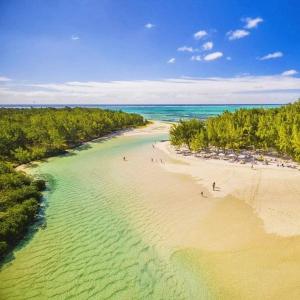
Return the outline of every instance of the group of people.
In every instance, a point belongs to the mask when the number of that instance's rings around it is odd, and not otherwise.
[[[164,163],[163,159],[160,158],[160,159],[155,158],[155,160],[152,156],[151,158],[151,162],[159,162],[163,164]],[[123,161],[127,161],[127,160],[125,156],[123,156]],[[152,148],[155,149],[155,145],[153,144],[152,143]]]
[[[216,191],[216,183],[214,182],[213,181],[212,186],[213,191]],[[204,197],[204,193],[205,192],[201,191],[201,196]]]
[[[155,158],[157,159],[151,158],[151,162],[159,162],[160,160],[160,163],[164,163],[162,159],[161,158],[159,159]]]
[[[159,161],[158,159],[153,159],[155,158],[151,157],[151,162],[157,162],[161,161],[159,162],[164,163],[162,159],[160,157]],[[212,184],[212,190],[215,191],[216,189],[216,184],[214,181]],[[127,161],[126,157],[124,155],[123,157],[123,161]],[[201,196],[204,197],[204,193],[205,192],[201,191]],[[153,144],[152,143],[152,148],[155,149],[155,145]]]

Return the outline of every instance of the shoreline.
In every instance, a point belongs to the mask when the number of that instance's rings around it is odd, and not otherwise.
[[[194,272],[199,281],[205,283],[217,298],[224,299],[282,299],[283,295],[292,298],[300,294],[297,279],[300,275],[300,247],[300,174],[297,169],[281,168],[270,165],[259,165],[252,169],[250,165],[237,164],[219,160],[203,160],[195,157],[178,155],[174,149],[168,149],[168,141],[161,141],[154,144],[157,157],[164,157],[164,162],[154,164],[165,172],[163,176],[167,179],[171,172],[180,180],[180,184],[168,187],[175,193],[174,197],[163,198],[158,202],[153,196],[149,208],[162,216],[158,220],[152,219],[153,223],[171,224],[171,231],[163,233],[165,241],[174,251],[169,259],[183,265],[187,272]],[[211,185],[214,180],[219,190],[214,192]],[[153,186],[150,180],[143,179],[151,185],[150,189],[158,189],[157,185]],[[159,225],[157,229],[157,234],[161,234],[162,230]],[[199,193],[204,192],[204,197]]]
[[[165,164],[164,167],[167,171],[191,176],[198,183],[209,191],[209,197],[222,198],[229,196],[237,198],[251,206],[259,217],[263,220],[266,232],[277,234],[283,236],[292,236],[300,234],[300,184],[300,174],[298,169],[283,168],[269,165],[256,165],[253,170],[250,165],[244,164],[231,163],[226,161],[210,159],[203,159],[193,156],[184,156],[177,153],[174,147],[170,145],[169,141],[157,143],[157,147],[178,163],[173,163]],[[213,192],[212,187],[212,182],[216,182],[217,190]]]
[[[74,147],[66,149],[63,153],[59,153],[55,155],[51,155],[38,160],[34,160],[27,163],[21,164],[15,167],[15,170],[23,172],[28,173],[28,169],[29,169],[35,164],[39,164],[45,162],[49,159],[61,156],[67,155],[78,149],[79,149],[85,145],[98,141],[103,141],[120,136],[126,135],[130,135],[130,132],[140,129],[140,130],[147,127],[152,125],[153,121],[148,119],[149,123],[141,126],[118,130],[119,131],[112,132],[104,136],[85,141],[78,145],[75,145]]]
[[[240,155],[232,150],[228,150],[224,153],[221,149],[219,152],[217,150],[213,149],[204,150],[196,153],[184,148],[177,148],[172,145],[173,149],[173,150],[169,152],[176,152],[179,156],[184,157],[192,157],[199,160],[203,160],[215,162],[221,162],[228,163],[232,165],[237,165],[254,168],[274,168],[289,169],[300,170],[300,164],[290,158],[286,158],[278,154],[274,154],[266,153],[263,154],[259,151],[253,151],[241,150]]]
[[[282,295],[287,297],[300,296],[297,280],[300,276],[300,244],[299,227],[300,203],[298,195],[300,178],[298,170],[266,167],[253,170],[249,165],[232,164],[224,161],[203,160],[192,156],[183,157],[171,148],[168,141],[155,141],[168,132],[170,125],[162,122],[155,122],[145,127],[135,129],[119,134],[121,140],[108,141],[109,147],[105,145],[94,145],[96,151],[87,151],[60,161],[55,161],[42,167],[48,170],[59,170],[56,174],[69,179],[57,192],[68,190],[61,203],[61,194],[56,194],[56,200],[49,207],[51,216],[47,229],[37,236],[34,243],[19,254],[19,262],[26,264],[31,254],[30,247],[44,246],[51,231],[61,238],[63,253],[69,249],[67,242],[73,243],[73,239],[78,242],[77,247],[81,253],[86,253],[81,248],[95,242],[90,252],[103,245],[96,237],[110,233],[106,223],[100,229],[102,209],[106,206],[112,211],[118,212],[147,246],[155,251],[156,255],[179,270],[190,290],[195,289],[204,284],[219,299],[282,299]],[[109,202],[94,201],[103,191],[100,183],[104,180],[108,181],[105,186],[109,190],[120,186],[129,193],[130,197],[117,199],[113,196]],[[78,224],[78,220],[85,220],[88,215],[90,220],[79,227],[72,239],[63,235],[62,225],[67,230],[73,230]],[[84,202],[90,201],[93,209],[82,209],[82,190],[89,195]],[[69,220],[57,228],[54,220],[54,216]],[[212,191],[212,181],[216,181],[219,191]],[[43,271],[43,265],[36,264],[35,271]],[[59,252],[57,245],[53,245],[53,254]],[[115,145],[122,146],[121,150],[113,151]],[[126,240],[126,230],[119,235]],[[97,230],[97,236],[88,234]],[[122,158],[124,154],[128,159],[125,163]],[[102,157],[106,170],[100,163]],[[113,211],[109,205],[116,204]],[[101,156],[101,151],[107,151],[105,155]],[[83,244],[81,238],[88,238]],[[107,257],[112,257],[111,249]],[[73,268],[74,262],[68,261]],[[78,216],[74,222],[74,213]],[[96,225],[91,231],[91,224]],[[50,268],[47,260],[46,269]],[[200,195],[204,190],[204,198]],[[135,145],[132,149],[128,144]],[[107,154],[113,152],[113,157]],[[89,187],[94,182],[94,188]],[[95,267],[98,261],[94,259]],[[77,204],[73,206],[75,199]]]
[[[272,165],[258,164],[252,169],[250,164],[241,164],[237,162],[230,162],[226,160],[199,157],[192,154],[186,155],[177,152],[175,147],[171,146],[169,141],[156,141],[155,147],[170,158],[170,161],[161,165],[166,171],[190,176],[200,185],[203,191],[208,197],[219,198],[223,198],[229,196],[236,197],[248,204],[255,210],[257,214],[264,222],[266,232],[273,233],[284,236],[291,236],[300,234],[300,205],[291,199],[300,199],[300,188],[297,188],[297,183],[300,182],[300,176],[299,169],[291,168],[284,168]],[[66,154],[71,153],[81,147],[97,141],[104,141],[112,138],[124,136],[130,137],[163,134],[167,135],[172,123],[150,120],[149,124],[140,127],[122,130],[108,135],[85,142],[74,148],[68,149]],[[34,164],[38,164],[60,155],[47,157],[43,160],[38,160],[17,166],[16,170],[30,174],[29,170]],[[277,196],[284,197],[286,193],[291,201],[291,206],[285,203],[285,205],[279,203],[280,198],[272,202],[272,197],[276,196],[277,192]],[[274,190],[265,187],[268,178],[271,180],[279,181]],[[292,180],[294,186],[289,190],[285,191],[283,186],[288,179]],[[288,215],[293,217],[293,226],[286,225],[286,220]],[[212,191],[212,182],[216,182],[217,191]],[[283,182],[280,182],[281,175],[287,177]],[[262,192],[268,195],[263,197]]]

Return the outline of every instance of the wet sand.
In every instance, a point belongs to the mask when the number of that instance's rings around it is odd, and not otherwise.
[[[164,242],[172,245],[171,249],[179,249],[171,253],[171,259],[182,265],[184,269],[197,275],[199,281],[205,282],[214,292],[214,298],[221,299],[299,299],[300,293],[300,171],[291,169],[260,166],[253,169],[249,166],[234,164],[222,161],[205,160],[177,155],[167,141],[155,143],[153,152],[158,158],[163,156],[163,164],[157,158],[157,165],[167,172],[162,179],[160,174],[155,175],[166,183],[171,173],[181,176],[180,183],[169,188],[174,190],[174,197],[161,197],[166,191],[168,185],[162,184],[162,190],[156,182],[153,186],[149,180],[149,173],[145,175],[143,186],[149,188],[152,200],[148,205],[155,212],[157,220],[155,230],[163,235]],[[154,124],[142,133],[149,134],[153,128],[166,131],[170,125]],[[212,181],[216,181],[216,191],[212,191]],[[203,190],[204,197],[200,196]],[[140,153],[141,159],[144,154]]]
[[[199,184],[199,190],[204,190],[204,194],[214,206],[202,216],[198,220],[197,228],[191,228],[190,246],[176,252],[172,257],[181,261],[189,268],[205,270],[205,277],[220,299],[299,299],[300,293],[300,171],[290,169],[261,167],[253,170],[248,166],[239,165],[221,161],[206,160],[178,155],[168,142],[162,142],[156,146],[175,161],[164,164],[163,168],[169,172],[188,175],[193,180]],[[212,191],[212,181],[216,181],[217,191]],[[195,206],[195,210],[203,209]],[[199,197],[199,202],[204,201]]]

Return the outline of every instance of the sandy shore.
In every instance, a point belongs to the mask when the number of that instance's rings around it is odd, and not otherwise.
[[[149,245],[155,245],[156,251],[176,265],[180,265],[186,270],[183,274],[193,289],[191,278],[195,278],[211,287],[215,294],[215,299],[300,299],[300,172],[292,169],[265,167],[261,166],[253,170],[250,166],[232,164],[223,161],[203,160],[192,156],[186,157],[177,154],[168,142],[156,142],[154,149],[149,143],[125,154],[128,160],[125,164],[122,159],[114,161],[111,169],[119,171],[114,181],[128,182],[128,186],[135,186],[134,193],[138,190],[141,197],[135,205],[146,207],[142,214],[132,215],[131,219],[138,218],[137,229]],[[170,123],[154,122],[148,126],[121,133],[125,138],[132,139],[139,136],[158,136],[169,133]],[[216,181],[217,191],[212,191],[212,181]],[[204,191],[204,198],[200,195]]]
[[[178,155],[168,142],[157,142],[153,154],[158,160],[157,166],[167,173],[155,173],[155,179],[145,176],[143,184],[148,186],[152,201],[147,205],[157,215],[157,219],[151,221],[148,226],[152,223],[160,224],[153,231],[162,236],[163,244],[173,245],[176,250],[170,259],[187,267],[188,272],[199,272],[199,280],[204,281],[214,290],[217,299],[300,299],[300,171],[291,169],[260,166],[253,169],[248,165],[232,164],[224,161],[204,160],[191,156],[185,157]],[[142,134],[152,134],[168,130],[169,125],[155,123],[143,129]],[[216,181],[217,191],[212,191],[212,181]],[[141,159],[147,159],[150,154],[140,153]],[[180,177],[171,181],[170,173]],[[167,189],[173,191],[174,197],[168,196]],[[161,190],[156,181],[164,181]],[[159,157],[163,157],[163,163],[159,163]],[[166,194],[162,201],[162,193]],[[199,193],[204,192],[204,197]]]
[[[127,129],[115,132],[110,134],[103,137],[97,138],[93,140],[83,143],[83,145],[86,144],[101,140],[105,140],[116,137],[121,136],[134,136],[149,135],[162,134],[166,134],[168,133],[171,126],[171,123],[162,122],[158,121],[151,121],[151,123],[145,126],[138,127],[133,129]],[[16,167],[16,171],[21,171],[27,173],[29,172],[31,167],[34,165],[38,164],[52,157],[47,157],[49,158],[45,158],[41,161],[37,160],[26,164],[22,164]],[[66,150],[69,152],[76,151],[76,148],[72,149]]]
[[[123,133],[123,135],[128,136],[147,135],[164,134],[168,134],[170,128],[172,124],[172,123],[163,122],[159,121],[151,121],[151,122],[149,125],[140,127],[133,130],[129,130],[129,131]]]
[[[273,233],[284,236],[300,235],[300,174],[299,170],[284,168],[277,168],[266,166],[257,166],[252,170],[249,165],[241,165],[224,161],[199,159],[193,156],[184,156],[176,153],[175,149],[171,146],[169,142],[162,142],[157,144],[158,148],[168,154],[176,162],[164,164],[165,169],[172,172],[190,175],[208,191],[208,196],[221,198],[229,196],[239,199],[252,207],[263,222],[266,232]],[[212,191],[212,183],[216,181],[216,191]]]

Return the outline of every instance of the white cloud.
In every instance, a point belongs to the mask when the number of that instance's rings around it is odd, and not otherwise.
[[[283,56],[283,53],[279,51],[272,53],[270,53],[258,59],[261,60],[267,60],[272,59],[279,58]]]
[[[71,38],[73,41],[79,40],[80,38],[80,37],[76,35],[72,35]]]
[[[163,103],[168,104],[191,103],[208,103],[212,104],[217,103],[276,103],[289,102],[299,98],[300,90],[300,78],[287,76],[275,75],[271,76],[253,76],[233,77],[181,78],[158,80],[123,81],[97,82],[72,82],[40,84],[33,84],[29,85],[15,82],[4,88],[0,86],[0,104],[31,104],[35,101],[38,104],[97,104],[101,103],[120,104],[127,104],[131,103],[140,104],[152,103],[153,104]]]
[[[248,17],[241,20],[246,23],[244,27],[244,28],[248,29],[252,29],[257,27],[259,23],[262,23],[263,21],[263,19],[259,17],[253,18]]]
[[[220,58],[224,55],[223,54],[222,52],[215,52],[211,53],[205,56],[204,59],[206,61],[212,61]]]
[[[236,30],[227,32],[227,34],[225,35],[227,35],[229,40],[234,40],[243,38],[249,35],[250,33],[250,32],[243,29],[238,29]]]
[[[182,52],[193,52],[198,50],[191,47],[183,46],[178,48],[177,47],[177,51]]]
[[[293,69],[285,71],[280,75],[285,76],[292,76],[298,74],[298,71],[297,71]]]
[[[193,55],[191,58],[192,61],[201,61],[202,59],[200,55]]]
[[[205,30],[201,30],[199,31],[194,34],[194,38],[197,40],[199,40],[208,35],[206,31]]]
[[[232,59],[229,55],[228,57],[227,55],[226,60],[231,61]]]
[[[213,42],[209,41],[211,42],[207,42],[202,45],[203,50],[207,51],[212,49],[213,47]]]
[[[7,77],[3,76],[0,76],[0,82],[6,82],[11,81],[11,79]]]
[[[174,64],[176,60],[175,58],[172,58],[168,60],[167,63],[172,64]]]
[[[148,23],[143,26],[148,29],[153,29],[151,28],[155,27],[155,25],[151,23]]]

